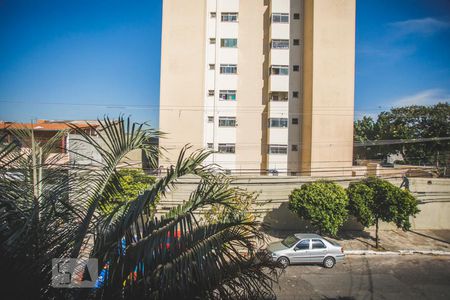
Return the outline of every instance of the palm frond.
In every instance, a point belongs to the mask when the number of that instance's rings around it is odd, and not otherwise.
[[[21,157],[18,146],[14,143],[8,143],[7,140],[8,134],[6,131],[0,134],[0,170],[5,171],[8,166],[12,164],[16,161]]]
[[[89,187],[88,194],[83,193],[87,199],[86,204],[86,212],[78,230],[74,248],[71,255],[73,257],[78,257],[89,230],[92,229],[91,222],[97,210],[106,204],[109,199],[110,199],[121,190],[119,176],[116,169],[120,162],[130,152],[137,149],[143,149],[147,147],[146,141],[157,134],[153,131],[149,130],[143,130],[143,124],[132,123],[129,118],[125,119],[121,116],[116,120],[112,120],[107,117],[102,121],[98,120],[99,128],[90,125],[91,132],[95,132],[94,136],[85,132],[85,128],[81,128],[74,124],[69,124],[73,131],[82,137],[76,140],[81,143],[86,143],[94,148],[100,155],[102,159],[101,165],[84,174],[89,178]],[[79,197],[75,194],[74,197]]]
[[[97,252],[103,263],[107,261],[111,272],[101,297],[116,297],[123,294],[127,298],[146,296],[161,299],[206,297],[211,298],[235,298],[256,297],[272,292],[272,285],[277,279],[277,264],[262,255],[257,255],[257,241],[263,238],[256,223],[239,217],[226,219],[216,224],[207,224],[196,221],[195,214],[211,205],[230,206],[236,194],[235,189],[229,187],[230,180],[222,175],[207,174],[202,177],[196,189],[191,194],[186,203],[173,209],[160,220],[147,220],[139,224],[137,217],[134,223],[128,223],[128,229],[120,233],[116,232],[115,244],[111,243],[101,252]],[[117,236],[122,236],[127,247],[123,249],[117,242]],[[128,280],[129,274],[135,274],[135,282]],[[129,282],[125,289],[121,288],[119,282]],[[250,268],[252,272],[242,272]],[[183,165],[181,160],[178,165]]]
[[[114,244],[119,239],[128,233],[129,235],[140,234],[141,228],[137,222],[143,218],[148,217],[149,213],[148,209],[153,206],[159,197],[164,197],[167,192],[174,188],[178,179],[188,174],[192,175],[203,176],[208,173],[208,168],[201,165],[210,153],[203,151],[196,151],[190,154],[186,158],[187,152],[191,147],[187,146],[181,150],[177,164],[168,168],[166,176],[158,180],[146,191],[135,200],[130,202],[121,204],[111,213],[107,216],[99,227],[99,232],[94,251],[94,255],[99,255]],[[147,228],[142,229],[142,231],[149,231],[148,224]],[[170,219],[166,218],[166,222]]]
[[[229,178],[216,171],[216,166],[204,166],[210,151],[192,151],[189,145],[181,150],[177,163],[167,168],[165,175],[151,184],[145,192],[132,201],[126,202],[114,201],[123,192],[117,168],[129,152],[138,149],[144,151],[151,161],[156,162],[159,149],[148,141],[161,134],[120,116],[116,121],[106,118],[99,122],[99,126],[89,125],[91,134],[73,124],[70,129],[79,137],[70,140],[87,145],[99,154],[99,159],[90,159],[90,164],[78,163],[61,164],[55,156],[48,155],[56,145],[58,138],[53,139],[47,144],[30,139],[30,132],[18,132],[17,137],[39,152],[19,150],[14,146],[0,147],[1,164],[5,165],[4,158],[19,154],[7,169],[20,174],[20,179],[0,174],[0,250],[0,268],[10,270],[10,279],[6,283],[22,299],[21,286],[25,286],[37,297],[58,297],[62,291],[49,289],[52,258],[75,257],[88,254],[81,250],[91,235],[95,238],[90,257],[97,257],[101,266],[108,266],[109,274],[102,288],[72,293],[71,297],[84,299],[90,297],[109,299],[147,298],[152,299],[194,298],[241,299],[261,298],[271,294],[278,275],[278,265],[266,255],[259,252],[257,246],[263,237],[257,223],[236,208],[236,197],[245,196],[245,192],[231,187]],[[157,201],[176,189],[181,177],[194,174],[200,182],[184,203],[158,218]],[[203,214],[216,205],[226,212],[212,224],[205,221]],[[69,154],[84,156],[75,149],[68,149]],[[40,159],[36,161],[37,152]]]

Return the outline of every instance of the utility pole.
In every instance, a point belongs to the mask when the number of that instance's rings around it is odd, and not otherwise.
[[[31,140],[32,170],[33,192],[35,204],[39,196],[38,185],[37,163],[36,145],[35,141],[34,132],[34,124],[35,123],[31,122],[31,127],[32,125],[31,132]]]

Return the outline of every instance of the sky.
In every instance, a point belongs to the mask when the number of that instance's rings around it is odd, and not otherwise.
[[[34,119],[94,119],[104,116],[132,115],[133,120],[150,123],[154,127],[158,127],[158,118],[162,4],[160,0],[135,1],[105,0],[0,0],[0,120],[27,122]],[[365,115],[374,116],[381,111],[396,106],[415,104],[429,105],[441,101],[450,101],[450,0],[357,0],[355,99],[355,119]]]

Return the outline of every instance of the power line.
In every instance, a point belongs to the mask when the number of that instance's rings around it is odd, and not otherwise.
[[[85,103],[79,103],[67,102],[69,103],[47,101],[37,102],[20,101],[6,100],[0,100],[0,104],[1,103],[44,105],[52,105],[75,106],[93,106],[109,108],[139,109],[156,109],[160,110],[162,106],[164,110],[177,110],[182,109],[191,111],[196,108],[200,111],[202,111],[209,108],[207,105],[185,105],[181,106],[141,104],[124,104],[126,105],[115,103],[97,103],[93,102]],[[332,106],[315,106],[314,108],[318,110],[328,110],[332,111],[341,110],[351,110],[357,112],[376,111],[386,109],[391,109],[395,107],[391,106],[381,106],[364,108],[364,110],[359,110],[360,108],[353,106],[334,105]],[[235,109],[239,108],[239,110],[250,108],[258,108],[262,109],[266,107],[268,103],[272,103],[275,101],[271,101],[266,104],[263,104],[259,106],[250,106],[236,105]],[[229,101],[235,103],[240,103],[237,101]],[[225,106],[227,104],[221,104]]]

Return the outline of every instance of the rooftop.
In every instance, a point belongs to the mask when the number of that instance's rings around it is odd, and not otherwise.
[[[71,129],[70,124],[75,125],[81,128],[89,128],[89,124],[94,127],[99,127],[98,121],[79,120],[61,121],[43,120],[39,119],[34,123],[26,123],[6,122],[0,121],[0,130],[8,128],[13,129],[32,129],[42,131],[59,131]]]

